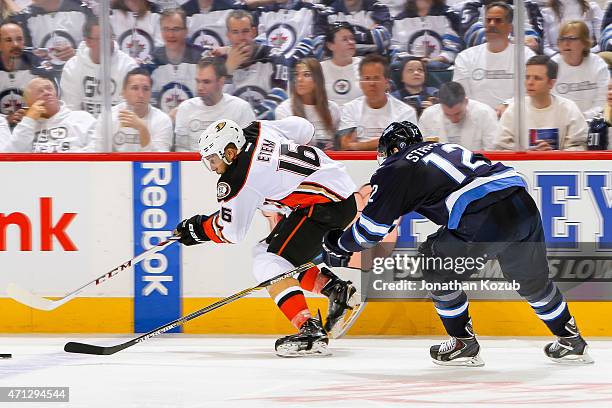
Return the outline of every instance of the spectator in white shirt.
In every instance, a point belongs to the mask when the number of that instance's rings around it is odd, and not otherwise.
[[[583,21],[574,20],[564,23],[559,31],[558,41],[560,54],[555,55],[553,59],[559,66],[558,77],[553,92],[558,95],[573,100],[581,110],[587,120],[592,118],[599,113],[607,98],[607,88],[610,76],[607,63],[599,56],[590,52],[591,42],[587,25]]]
[[[534,150],[586,150],[587,126],[584,117],[575,103],[570,100],[551,93],[557,77],[558,65],[547,56],[539,55],[531,58],[527,63],[525,85],[527,95],[525,99],[525,113],[530,147]],[[501,150],[513,150],[516,142],[518,133],[514,126],[514,116],[515,104],[511,103],[501,117],[502,135],[495,145]]]
[[[379,138],[383,130],[392,122],[409,121],[413,123],[417,123],[417,117],[415,109],[391,96],[387,92],[389,88],[390,69],[387,60],[382,56],[370,54],[361,61],[359,66],[360,86],[364,95],[344,105],[341,111],[341,121],[338,134],[341,150],[376,150]]]
[[[175,137],[175,150],[180,152],[193,151],[198,151],[198,141],[202,132],[212,123],[220,118],[230,119],[236,122],[239,126],[244,127],[256,119],[253,111],[249,103],[235,96],[223,93],[223,89],[227,72],[224,61],[216,57],[208,57],[199,61],[196,73],[196,84],[198,96],[184,101],[179,106],[176,114]]]
[[[516,46],[510,42],[509,37],[513,27],[513,7],[503,2],[495,2],[487,5],[485,12],[485,34],[487,39],[487,43],[469,48],[459,53],[455,61],[453,80],[462,84],[468,98],[480,101],[501,112],[504,102],[514,95],[514,63]],[[526,60],[535,54],[527,47],[521,47],[517,50],[523,49]]]
[[[283,102],[276,108],[275,116],[277,120],[290,116],[299,116],[305,118],[315,126],[315,134],[310,143],[324,150],[335,149],[335,135],[340,119],[340,109],[337,104],[327,99],[321,65],[315,58],[306,58],[297,63],[293,80],[291,86],[291,97]]]
[[[162,152],[170,151],[173,137],[172,121],[168,115],[160,110],[150,105],[152,93],[152,80],[148,71],[143,68],[135,68],[127,74],[123,82],[123,88],[122,95],[125,101],[113,107],[111,111],[112,123],[110,147],[112,151],[123,152],[137,152],[141,151]],[[104,151],[108,148],[102,134],[101,123],[97,125],[95,151]]]
[[[424,110],[418,124],[426,141],[435,139],[441,142],[459,144],[471,150],[493,150],[495,140],[499,137],[500,129],[496,113],[492,108],[485,104],[466,97],[465,92],[461,84],[456,82],[448,82],[441,86],[438,95],[439,103]]]
[[[325,86],[329,99],[341,106],[349,102],[362,95],[362,91],[358,85],[359,67],[360,57],[355,57],[356,51],[355,31],[351,24],[347,22],[336,22],[330,26],[326,36],[326,47],[332,55],[331,59],[323,61],[321,64],[325,80]]]
[[[58,100],[55,84],[51,80],[44,78],[35,78],[24,88],[24,101],[29,108],[23,118],[14,129],[7,150],[13,152],[57,153],[64,152],[79,152],[90,151],[94,134],[96,119],[85,111],[72,110],[63,103]]]

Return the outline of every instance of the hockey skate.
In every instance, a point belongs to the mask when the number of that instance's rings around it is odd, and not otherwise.
[[[566,364],[586,364],[595,363],[588,353],[588,346],[586,342],[580,334],[573,317],[565,324],[565,328],[573,335],[566,337],[558,337],[556,341],[545,346],[544,351],[547,357],[556,362]]]
[[[461,338],[456,337],[452,337],[448,340],[443,342],[439,345],[435,345],[430,348],[430,356],[435,364],[447,366],[460,366],[479,367],[484,366],[484,361],[480,356],[480,347],[475,337],[470,320],[467,324],[465,328],[469,336]]]
[[[336,276],[332,271],[325,267],[321,267],[321,273],[331,278],[320,292],[328,298],[328,311],[326,321],[324,327],[329,334],[331,338],[339,338],[343,336],[359,315],[364,304],[361,300],[361,296],[351,281],[345,281]]]
[[[281,357],[297,357],[311,355],[316,355],[323,356],[332,354],[327,348],[329,340],[327,334],[323,328],[321,321],[320,311],[316,318],[312,317],[304,323],[297,334],[286,336],[281,338],[276,341],[275,346],[276,354]]]

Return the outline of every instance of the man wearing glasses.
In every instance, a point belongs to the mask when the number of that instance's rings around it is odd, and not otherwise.
[[[196,95],[196,66],[202,55],[203,49],[187,41],[186,15],[182,9],[168,9],[163,12],[160,18],[161,33],[165,45],[155,49],[153,55],[152,73],[153,83],[153,96],[158,108],[174,117],[175,110],[180,103]]]
[[[341,150],[376,150],[381,133],[391,122],[406,121],[416,123],[417,119],[416,112],[412,107],[388,95],[389,81],[389,68],[387,60],[381,56],[372,54],[365,57],[359,65],[360,85],[364,95],[342,106],[341,121],[339,128],[338,137]]]

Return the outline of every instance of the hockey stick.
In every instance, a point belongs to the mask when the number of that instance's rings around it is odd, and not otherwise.
[[[309,262],[261,283],[259,285],[245,289],[205,307],[150,331],[140,336],[123,343],[113,346],[107,347],[75,342],[70,342],[65,345],[64,351],[74,353],[101,355],[111,355],[116,353],[129,347],[142,342],[166,332],[200,316],[223,306],[254,292],[309,269],[315,265],[311,262]]]
[[[167,240],[163,241],[144,252],[112,269],[112,270],[85,284],[61,298],[57,300],[51,300],[43,297],[37,296],[17,285],[13,283],[9,283],[6,290],[8,295],[15,300],[33,308],[46,311],[50,311],[55,309],[70,301],[86,288],[93,285],[98,285],[117,275],[120,272],[134,265],[156,253],[162,250],[179,239],[177,236],[172,236]]]

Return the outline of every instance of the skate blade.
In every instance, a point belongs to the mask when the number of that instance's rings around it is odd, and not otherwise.
[[[333,353],[327,349],[328,345],[326,341],[322,340],[317,340],[319,341],[315,341],[310,349],[300,349],[301,343],[286,343],[279,346],[276,350],[276,354],[280,357],[286,358],[305,357],[318,357],[329,356]]]
[[[432,361],[436,364],[442,366],[454,366],[477,367],[481,367],[485,365],[484,361],[481,357],[479,353],[473,357],[462,357],[449,361],[440,361],[432,358]]]
[[[588,346],[586,346],[582,355],[567,355],[557,359],[550,357],[548,358],[558,364],[569,365],[580,365],[593,364],[594,360],[588,353]]]
[[[353,309],[347,309],[342,316],[329,332],[330,339],[338,339],[344,336],[346,333],[352,326],[362,312],[368,301],[362,301],[360,291],[356,291],[349,299],[346,303]]]

